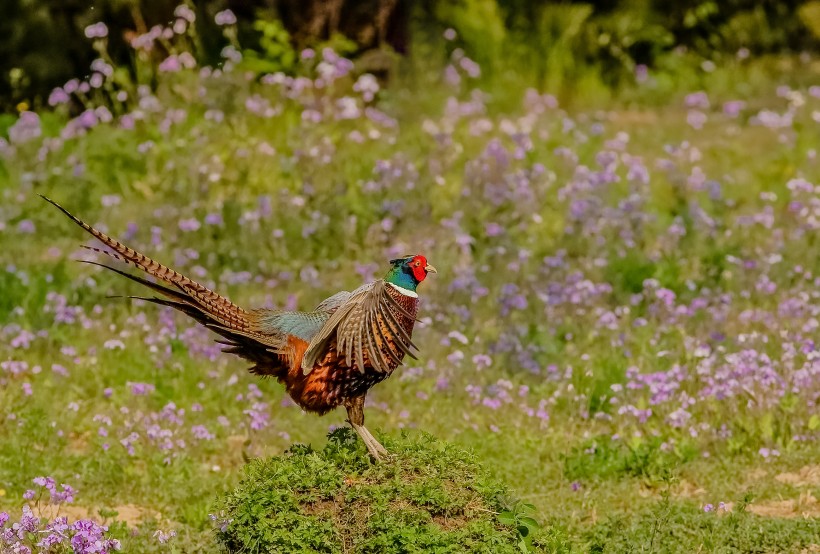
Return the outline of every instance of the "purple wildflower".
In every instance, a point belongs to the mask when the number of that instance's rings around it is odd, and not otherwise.
[[[96,38],[103,38],[107,37],[108,33],[108,29],[106,24],[102,22],[98,22],[93,24],[86,27],[84,31],[86,37],[91,39]]]
[[[137,396],[141,396],[148,395],[154,392],[155,388],[156,387],[152,384],[147,383],[131,382],[126,383],[130,388],[132,395]]]
[[[237,19],[234,13],[229,9],[224,10],[220,11],[215,14],[215,23],[220,26],[236,25]]]

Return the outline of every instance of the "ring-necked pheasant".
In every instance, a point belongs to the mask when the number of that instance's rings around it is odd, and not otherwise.
[[[256,374],[275,377],[284,384],[290,396],[304,410],[322,415],[341,405],[347,409],[348,421],[362,439],[373,458],[378,460],[387,452],[365,427],[363,410],[366,394],[370,388],[388,377],[416,347],[411,339],[419,302],[416,288],[435,268],[420,254],[390,260],[391,267],[384,278],[366,284],[351,292],[341,291],[323,301],[312,311],[302,312],[265,309],[245,310],[219,294],[111,238],[82,221],[55,202],[43,196],[49,202],[111,250],[87,247],[119,261],[131,264],[170,286],[165,286],[96,262],[87,262],[103,267],[148,287],[166,297],[138,298],[177,309],[222,336],[223,351],[237,355],[255,364],[249,370]]]

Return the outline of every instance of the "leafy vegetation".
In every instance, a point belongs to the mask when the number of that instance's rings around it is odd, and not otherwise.
[[[500,513],[506,493],[505,487],[490,478],[472,455],[427,435],[411,438],[392,439],[385,443],[392,453],[389,463],[373,465],[357,436],[348,428],[333,431],[325,448],[318,452],[301,445],[293,446],[284,456],[254,461],[245,470],[242,482],[216,508],[222,522],[219,536],[230,552],[294,551],[384,553],[419,552],[517,552],[515,541],[519,527],[526,534],[538,524],[530,517],[516,517],[507,511]]]

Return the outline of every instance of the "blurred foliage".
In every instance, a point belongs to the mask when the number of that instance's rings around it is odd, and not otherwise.
[[[567,80],[576,81],[591,67],[597,68],[606,85],[618,85],[624,77],[631,77],[639,64],[654,66],[664,54],[674,49],[692,52],[702,59],[718,61],[725,56],[735,56],[740,49],[747,49],[750,55],[815,50],[819,40],[806,29],[820,25],[817,2],[802,2],[794,0],[757,2],[739,1],[720,2],[696,0],[671,3],[653,0],[566,2],[536,2],[529,0],[458,0],[452,3],[428,0],[426,16],[435,18],[441,28],[450,26],[459,32],[459,39],[471,55],[491,68],[505,67],[520,71],[534,71],[541,86],[560,87]]]
[[[258,50],[246,49],[243,53],[243,66],[257,73],[261,73],[292,70],[296,62],[297,56],[291,45],[291,37],[279,19],[260,19],[254,22],[253,29],[261,33],[261,37]]]
[[[543,87],[562,88],[584,80],[592,71],[606,87],[616,87],[642,66],[668,67],[663,54],[689,52],[697,59],[718,62],[727,57],[816,50],[820,41],[820,3],[816,0],[713,1],[691,0],[671,3],[658,0],[555,2],[532,0],[336,0],[328,3],[318,0],[188,0],[197,15],[196,57],[203,63],[218,64],[223,46],[239,41],[248,67],[257,72],[296,68],[294,54],[303,48],[342,41],[354,55],[386,49],[406,53],[411,45],[440,44],[446,28],[456,31],[454,45],[462,48],[492,76],[504,71],[523,73]],[[101,0],[91,4],[77,0],[5,0],[0,7],[0,54],[5,62],[0,73],[0,109],[11,110],[21,101],[36,106],[43,103],[51,89],[74,77],[84,76],[96,54],[83,29],[101,20],[110,27],[107,48],[117,67],[133,62],[127,43],[157,25],[173,24],[176,0]],[[214,24],[214,14],[229,7],[239,19],[230,33]],[[156,55],[170,54],[159,49]]]
[[[806,3],[801,6],[798,13],[800,18],[803,23],[812,33],[815,39],[820,39],[820,0],[815,0]]]

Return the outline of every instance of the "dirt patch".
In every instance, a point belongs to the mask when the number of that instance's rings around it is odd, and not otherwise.
[[[263,453],[262,446],[253,443],[247,435],[237,435],[229,435],[226,439],[227,446],[214,455],[208,457],[205,466],[212,471],[221,471],[224,469],[228,470],[241,467],[251,459],[255,458],[262,457]]]
[[[302,505],[302,513],[311,516],[316,516],[333,520],[337,528],[347,531],[340,534],[343,544],[343,552],[351,552],[355,545],[355,537],[366,527],[370,514],[369,506],[361,502],[346,503],[342,498],[327,500],[322,500]],[[448,531],[464,528],[474,519],[468,515],[479,510],[487,511],[479,500],[475,500],[467,505],[464,510],[453,514],[440,514],[432,515],[432,522],[443,530]],[[405,512],[409,510],[415,510],[419,508],[405,501],[392,501],[388,511],[395,513]],[[353,529],[359,530],[359,533],[352,532]]]
[[[113,508],[119,514],[112,519],[124,522],[130,526],[134,526],[144,521],[152,520],[162,521],[162,515],[160,512],[144,507],[132,504],[127,504]]]
[[[151,519],[161,521],[162,517],[161,513],[148,508],[132,504],[121,505],[110,509],[118,514],[109,518],[104,518],[99,515],[99,510],[77,505],[66,504],[57,506],[44,506],[32,505],[31,509],[36,516],[53,520],[57,517],[66,517],[70,523],[82,519],[90,519],[95,521],[102,522],[106,520],[123,522],[130,527],[136,527],[141,523]]]
[[[451,516],[437,515],[432,518],[434,523],[444,530],[449,531],[462,528],[466,526],[470,523],[470,519],[462,515]]]
[[[244,435],[231,435],[227,437],[226,441],[230,450],[233,451],[240,451],[250,445],[250,441],[248,436]]]
[[[746,511],[762,517],[785,518],[795,518],[799,517],[808,518],[813,518],[820,517],[820,502],[812,495],[810,491],[806,491],[800,495],[797,499],[788,499],[762,502],[750,504],[746,507]]]
[[[91,519],[100,520],[101,518],[95,516],[93,511],[86,507],[74,505],[65,505],[55,506],[51,505],[45,506],[39,506],[35,504],[30,506],[33,514],[39,517],[51,520],[57,517],[67,517],[69,522],[71,522],[82,519]]]
[[[670,487],[669,492],[673,497],[687,499],[700,497],[708,493],[705,489],[685,479],[682,479]],[[643,498],[659,498],[663,490],[646,482],[642,482],[639,486],[638,495]]]
[[[779,482],[797,487],[810,486],[816,486],[820,485],[820,465],[806,465],[796,472],[787,472],[779,474],[774,478]]]
[[[673,495],[683,498],[689,498],[698,497],[706,494],[707,490],[695,484],[684,479],[681,479],[679,483],[674,486],[672,491]]]
[[[750,471],[746,474],[749,479],[754,480],[759,480],[767,476],[768,474],[767,470],[760,468],[758,468]]]
[[[73,432],[68,435],[67,449],[73,454],[81,455],[87,453],[89,449],[90,432],[77,433]]]
[[[338,503],[334,500],[323,500],[304,505],[303,509],[304,515],[325,515],[332,516],[338,512],[340,508]]]

